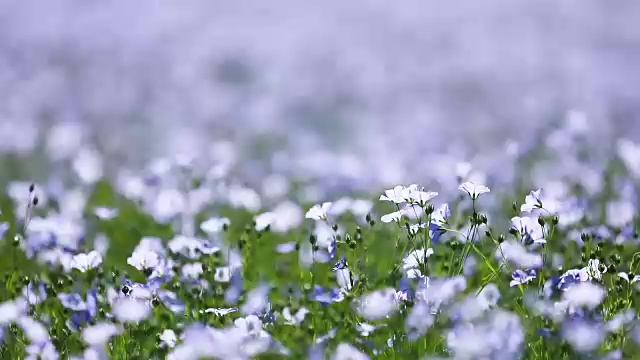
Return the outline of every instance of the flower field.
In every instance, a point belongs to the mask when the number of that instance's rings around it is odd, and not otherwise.
[[[67,182],[9,181],[2,193],[0,221],[2,284],[0,311],[1,359],[279,359],[633,359],[640,349],[639,295],[640,275],[637,218],[640,146],[623,139],[606,156],[593,156],[583,134],[574,127],[560,127],[555,136],[534,150],[514,152],[495,172],[483,172],[463,160],[452,164],[450,173],[426,184],[402,184],[376,191],[321,191],[313,184],[290,177],[265,176],[261,187],[244,186],[231,168],[214,161],[180,157],[159,159],[137,172],[127,171],[115,177],[103,176],[87,158],[66,170]],[[499,177],[503,170],[512,176]]]

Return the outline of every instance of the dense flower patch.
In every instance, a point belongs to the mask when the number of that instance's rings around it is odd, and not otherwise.
[[[0,311],[1,357],[9,359],[100,359],[301,358],[318,359],[417,358],[494,359],[631,358],[640,348],[640,323],[638,319],[640,264],[637,227],[637,183],[640,152],[634,144],[622,141],[617,153],[602,165],[569,152],[553,160],[572,171],[546,172],[535,181],[521,175],[506,182],[475,171],[470,164],[460,162],[448,183],[436,182],[430,188],[414,184],[398,185],[374,195],[323,194],[311,202],[295,194],[310,190],[281,177],[276,197],[236,183],[225,170],[202,172],[183,159],[168,160],[136,175],[129,173],[111,182],[86,175],[74,188],[14,181],[7,185],[0,218],[2,285]],[[519,173],[539,166],[519,158]]]

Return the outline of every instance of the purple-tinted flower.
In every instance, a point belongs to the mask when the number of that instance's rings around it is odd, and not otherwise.
[[[183,301],[174,293],[170,291],[166,290],[160,290],[157,295],[159,300],[171,311],[177,314],[179,313],[183,313],[185,309],[185,305]]]
[[[296,250],[297,243],[295,242],[289,242],[285,243],[282,243],[277,245],[275,250],[279,253],[283,254],[290,253]]]
[[[310,299],[314,301],[318,302],[323,305],[328,305],[334,302],[340,302],[344,300],[344,293],[342,289],[338,288],[332,288],[327,290],[318,285],[317,284],[313,291],[310,295]]]
[[[510,286],[513,287],[519,285],[523,285],[527,283],[536,278],[536,271],[533,269],[529,269],[527,270],[515,270],[512,274],[512,281],[510,282]]]
[[[448,204],[445,203],[437,208],[431,216],[431,220],[429,223],[429,234],[431,238],[432,244],[437,244],[442,236],[446,231],[444,227],[447,223],[449,217],[451,213]]]

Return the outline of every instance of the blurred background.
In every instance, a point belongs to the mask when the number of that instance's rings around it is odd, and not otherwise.
[[[378,0],[303,2],[292,0],[250,1],[159,1],[0,0],[0,144],[5,176],[9,167],[24,177],[42,178],[52,171],[50,164],[69,163],[91,176],[111,175],[116,169],[141,167],[157,157],[179,156],[242,164],[242,175],[249,182],[264,171],[302,178],[335,178],[358,188],[423,179],[448,170],[460,160],[483,164],[482,156],[490,160],[529,150],[540,130],[561,122],[591,139],[594,147],[610,148],[619,136],[638,138],[640,109],[640,4],[632,1],[603,2],[565,1],[457,1],[453,3],[413,0],[393,4]]]

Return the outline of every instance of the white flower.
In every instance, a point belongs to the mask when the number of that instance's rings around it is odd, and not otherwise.
[[[58,360],[60,357],[55,347],[49,340],[37,343],[33,343],[26,347],[26,351],[28,355],[25,359],[30,360],[38,359],[47,360]]]
[[[182,266],[182,274],[183,278],[191,280],[196,280],[202,275],[204,271],[203,266],[201,263],[198,262],[194,263],[188,263]]]
[[[306,308],[302,308],[298,310],[295,314],[292,314],[290,309],[289,307],[285,307],[282,312],[282,316],[283,316],[285,320],[285,324],[289,325],[293,325],[297,326],[301,324],[304,319],[309,312]]]
[[[250,291],[246,296],[246,300],[244,305],[242,306],[241,310],[244,315],[248,314],[261,313],[265,311],[269,305],[269,298],[268,298],[270,287],[266,284],[261,284],[256,287]]]
[[[265,229],[276,221],[276,216],[277,215],[272,212],[266,212],[259,215],[255,218],[255,228],[257,231],[261,231]]]
[[[263,324],[261,320],[255,315],[249,315],[244,318],[239,318],[234,321],[235,327],[242,330],[247,334],[252,335],[260,334],[263,330],[262,329]]]
[[[362,337],[368,337],[377,327],[377,326],[366,323],[360,323],[356,325],[356,328]]]
[[[160,256],[156,252],[145,249],[136,249],[131,256],[127,259],[127,263],[132,266],[141,271],[148,269],[153,269],[160,265],[161,261]]]
[[[332,204],[331,202],[325,202],[321,204],[322,205],[317,204],[310,208],[307,212],[305,216],[306,219],[321,220],[326,220],[327,214]]]
[[[475,184],[471,182],[465,182],[458,187],[459,190],[467,193],[472,199],[473,200],[477,199],[481,194],[488,193],[490,192],[490,190],[487,186],[478,184]]]
[[[88,345],[93,346],[100,347],[105,345],[109,340],[112,337],[119,334],[123,330],[114,324],[110,323],[101,323],[85,328],[82,333],[82,336],[84,340]]]
[[[420,270],[420,266],[424,264],[427,260],[435,251],[431,248],[427,248],[426,251],[423,249],[419,249],[415,250],[409,254],[403,259],[402,264],[402,268],[405,272],[408,278],[421,278],[423,274]]]
[[[520,217],[516,216],[511,219],[511,228],[516,230],[520,234],[521,240],[526,244],[532,242],[538,244],[545,244],[544,234],[543,229],[538,220],[531,217]]]
[[[361,316],[368,320],[378,320],[386,317],[398,309],[396,301],[396,291],[392,288],[387,288],[378,290],[365,295],[360,298],[356,305],[356,307]]]
[[[171,348],[175,347],[175,346],[177,342],[177,337],[174,331],[170,329],[165,329],[162,333],[159,338],[160,338],[161,346]]]
[[[591,277],[597,280],[601,280],[602,278],[602,274],[607,272],[607,268],[605,264],[601,264],[599,260],[597,259],[590,259],[588,263],[587,267],[584,268],[589,275]]]
[[[208,313],[212,313],[218,316],[223,316],[232,313],[236,312],[239,310],[236,308],[208,308],[203,311],[201,309],[201,312]]]
[[[207,220],[202,223],[200,227],[204,232],[210,235],[215,234],[221,232],[224,228],[230,224],[230,220],[225,217],[215,217]]]
[[[567,301],[572,307],[584,307],[591,310],[595,309],[599,305],[601,304],[605,296],[605,289],[602,287],[596,284],[588,282],[583,282],[572,285],[568,290],[563,293],[563,300]]]
[[[139,300],[131,297],[118,298],[113,305],[112,310],[115,317],[122,322],[138,322],[143,320],[150,316],[151,312],[151,308],[147,301]]]
[[[404,196],[403,191],[406,189],[402,186],[398,185],[399,186],[396,186],[392,189],[385,190],[384,194],[380,196],[379,200],[384,201],[389,201],[398,204],[404,203],[406,200]]]
[[[404,189],[403,193],[403,197],[408,200],[413,204],[425,205],[425,204],[435,197],[439,195],[439,192],[424,191],[424,189],[418,189],[416,185],[412,185]]]
[[[83,253],[73,256],[70,266],[74,269],[77,269],[83,273],[89,270],[97,268],[101,265],[103,260],[101,254],[94,250],[87,254]]]
[[[119,210],[116,208],[100,207],[96,207],[94,210],[94,214],[99,218],[102,220],[109,220],[113,219],[118,216]]]
[[[368,360],[371,358],[359,350],[355,347],[347,343],[340,343],[337,347],[335,352],[331,360]]]
[[[634,275],[632,278],[628,277],[632,274],[628,274],[624,272],[621,272],[617,274],[618,276],[619,277],[623,279],[632,284],[638,281],[640,281],[640,275]]]
[[[384,223],[396,222],[399,222],[402,217],[405,213],[401,210],[400,210],[382,216],[380,220]]]
[[[6,301],[0,305],[0,326],[8,325],[8,324],[13,322],[26,313],[28,308],[27,303],[23,298],[17,298],[19,299]]]
[[[531,191],[530,194],[525,197],[525,204],[522,204],[520,210],[522,212],[530,212],[534,209],[543,207],[542,206],[541,195],[541,189],[539,189],[535,191]]]
[[[22,316],[17,322],[24,334],[31,343],[39,343],[49,340],[49,335],[47,329],[43,324],[36,320],[28,316]]]
[[[226,266],[228,267],[220,267],[216,268],[214,275],[214,281],[218,282],[222,282],[225,283],[230,281],[231,277],[232,270],[231,267]]]

